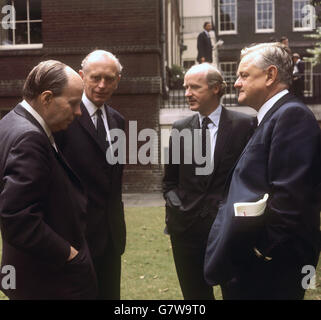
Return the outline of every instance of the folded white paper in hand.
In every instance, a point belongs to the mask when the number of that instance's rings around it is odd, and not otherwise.
[[[258,216],[262,215],[266,207],[266,203],[269,196],[268,194],[265,194],[263,198],[260,200],[256,202],[244,202],[234,203],[234,208],[235,216],[240,216],[244,217],[249,216]]]

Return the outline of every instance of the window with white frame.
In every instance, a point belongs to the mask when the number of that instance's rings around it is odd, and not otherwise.
[[[226,93],[229,94],[233,94],[235,91],[234,84],[236,80],[237,66],[237,62],[235,61],[231,61],[227,62],[221,62],[219,63],[219,67],[222,73],[223,77],[227,84]]]
[[[256,32],[260,33],[267,32],[274,32],[274,0],[256,0]]]
[[[311,5],[309,0],[293,0],[293,31],[310,31],[314,29],[315,29],[315,8]]]
[[[220,0],[218,4],[219,14],[219,33],[222,34],[236,34],[237,32],[237,0]]]
[[[41,0],[0,0],[0,6],[2,14],[1,18],[2,22],[0,30],[0,49],[8,49],[15,48],[13,49],[26,48],[42,48],[42,30],[41,7]],[[10,20],[8,17],[11,13]]]

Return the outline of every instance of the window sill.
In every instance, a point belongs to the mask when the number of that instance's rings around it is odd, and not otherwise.
[[[273,29],[263,29],[265,30],[261,29],[263,30],[257,30],[254,32],[260,34],[267,33],[275,33],[275,30]]]
[[[219,33],[218,34],[223,36],[228,35],[237,35],[237,31],[219,31]]]
[[[43,48],[43,44],[27,44],[25,45],[0,45],[0,51],[4,51],[8,50],[12,51],[13,50],[28,50],[41,49]]]

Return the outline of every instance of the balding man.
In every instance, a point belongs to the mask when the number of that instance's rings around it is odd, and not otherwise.
[[[204,257],[208,233],[217,213],[219,203],[222,199],[225,182],[229,171],[233,166],[252,133],[252,124],[253,118],[247,115],[228,110],[220,104],[220,100],[227,86],[220,72],[213,66],[207,63],[192,66],[185,75],[184,87],[186,91],[185,95],[192,111],[197,112],[193,115],[174,123],[169,147],[170,157],[169,164],[165,166],[165,174],[163,182],[163,190],[166,201],[166,218],[167,230],[170,235],[175,264],[184,299],[194,300],[199,299],[214,299],[212,287],[205,282],[203,274]],[[213,170],[208,170],[207,174],[198,174],[197,169],[204,168],[204,164],[197,163],[196,158],[201,152],[212,164]],[[179,133],[190,133],[194,142],[191,148],[191,143],[185,141],[178,146],[174,133],[175,129]],[[184,157],[187,151],[193,159],[191,164],[187,163],[188,156]],[[206,131],[208,131],[208,145],[204,144],[206,137]],[[176,155],[181,155],[180,162],[175,161]],[[201,140],[197,139],[199,133]]]
[[[1,267],[9,265],[15,268],[14,286],[1,288],[10,299],[95,299],[97,292],[95,274],[84,233],[86,208],[86,199],[84,191],[78,178],[60,154],[52,135],[56,131],[66,129],[76,116],[81,115],[80,104],[83,88],[83,82],[77,73],[69,67],[58,61],[49,60],[40,63],[29,73],[23,88],[24,100],[0,121],[0,212],[3,246]]]
[[[57,138],[61,150],[70,163],[72,168],[77,172],[87,190],[88,197],[87,218],[87,239],[92,256],[98,280],[99,299],[120,299],[120,285],[121,255],[124,251],[126,234],[122,198],[122,179],[123,165],[119,164],[111,165],[106,161],[106,151],[110,143],[110,130],[115,128],[125,130],[125,119],[115,110],[109,106],[105,102],[109,100],[116,89],[120,80],[122,67],[117,58],[109,52],[97,50],[89,54],[82,62],[82,68],[79,72],[84,82],[84,92],[81,105],[82,115],[73,122],[70,127]]]

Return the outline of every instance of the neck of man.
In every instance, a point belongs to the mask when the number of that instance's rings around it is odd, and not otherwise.
[[[266,96],[265,97],[264,101],[258,106],[252,107],[257,111],[259,111],[262,106],[269,100],[274,96],[280,92],[284,90],[290,88],[286,84],[278,82],[275,86],[271,87]]]
[[[43,119],[43,109],[36,99],[31,100],[24,98],[24,100],[39,114]]]
[[[199,112],[202,116],[206,117],[208,116],[216,110],[220,104],[219,102],[220,101],[216,102],[209,107],[208,109],[199,111]]]

